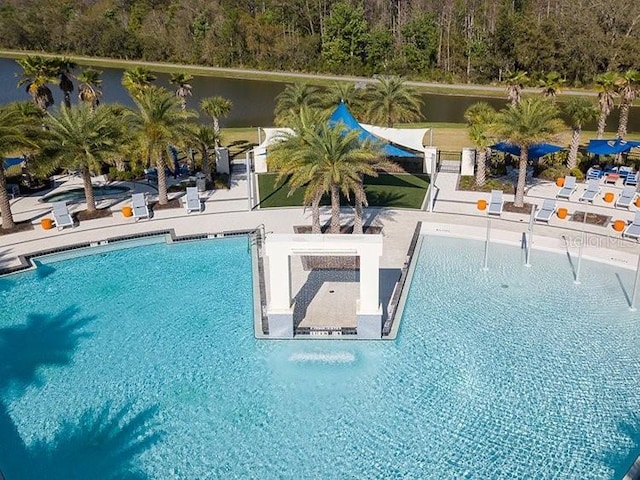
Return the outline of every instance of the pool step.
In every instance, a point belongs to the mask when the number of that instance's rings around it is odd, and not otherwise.
[[[640,456],[638,456],[633,464],[627,472],[623,478],[623,480],[640,480]]]

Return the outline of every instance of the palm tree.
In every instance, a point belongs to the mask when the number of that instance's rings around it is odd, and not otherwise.
[[[90,106],[94,110],[99,105],[102,94],[100,87],[102,83],[100,76],[103,72],[90,68],[85,68],[78,76],[77,78],[80,83],[78,93],[79,100]]]
[[[465,112],[464,117],[467,122],[469,139],[476,145],[477,155],[476,186],[481,187],[486,183],[486,161],[489,148],[494,142],[490,134],[490,130],[496,115],[496,111],[487,102],[478,102],[468,108]]]
[[[599,115],[597,125],[597,138],[602,139],[603,138],[606,125],[606,121],[614,106],[614,96],[616,93],[616,87],[618,76],[617,72],[609,71],[599,75],[595,79],[595,83],[598,94],[598,99]]]
[[[517,104],[512,104],[498,113],[492,129],[500,139],[520,148],[519,173],[514,204],[517,207],[524,207],[524,193],[526,177],[526,171],[528,160],[528,150],[530,146],[554,139],[565,126],[558,116],[558,111],[557,107],[544,98],[528,98]]]
[[[320,233],[319,212],[319,204],[323,192],[329,192],[331,199],[331,216],[330,233],[340,233],[340,191],[348,197],[351,191],[355,191],[361,205],[367,203],[362,184],[363,175],[376,174],[374,164],[388,165],[380,160],[378,150],[372,145],[363,145],[359,139],[359,132],[355,131],[346,132],[341,124],[330,125],[326,122],[314,122],[304,128],[294,127],[294,133],[284,135],[281,141],[272,148],[269,155],[270,166],[277,168],[279,173],[278,180],[288,178],[290,193],[301,187],[305,187],[305,205],[311,204],[313,218],[312,233]],[[361,212],[357,212],[354,226],[359,222],[361,232]]]
[[[64,56],[63,58],[55,58],[50,60],[52,70],[58,78],[58,84],[63,93],[63,98],[64,104],[67,108],[71,108],[71,94],[74,89],[73,81],[71,79],[72,75],[72,71],[76,68],[77,64]]]
[[[118,150],[120,137],[120,121],[107,106],[98,107],[94,111],[89,105],[81,104],[68,108],[64,106],[60,111],[45,117],[45,123],[47,130],[43,138],[42,147],[42,168],[50,173],[59,168],[79,170],[82,178],[88,212],[96,212],[96,207],[91,178],[92,174],[98,174],[107,158]]]
[[[29,123],[29,119],[21,113],[20,109],[15,104],[11,104],[0,107],[0,215],[2,218],[2,229],[13,229],[15,225],[10,205],[5,174],[3,161],[1,160],[4,156],[12,153],[16,148],[31,144],[26,127]]]
[[[276,125],[285,125],[295,122],[301,111],[304,107],[311,108],[319,108],[322,104],[322,99],[319,89],[304,83],[299,83],[287,84],[282,92],[276,98],[276,105],[274,113]]]
[[[215,143],[217,149],[220,145],[219,141],[220,139],[220,127],[219,122],[220,118],[225,117],[230,113],[233,105],[230,100],[221,96],[213,96],[211,97],[207,97],[201,100],[200,109],[212,119],[215,135],[216,136]]]
[[[168,203],[167,182],[165,170],[166,165],[172,167],[172,162],[168,159],[167,148],[169,144],[181,144],[187,137],[191,128],[189,120],[197,116],[195,112],[181,109],[179,100],[172,94],[165,89],[153,86],[141,90],[138,95],[131,95],[138,110],[130,110],[125,113],[125,118],[129,123],[133,137],[133,144],[143,160],[150,160],[157,167],[159,204],[163,205]]]
[[[23,71],[20,75],[18,86],[26,85],[26,90],[31,96],[33,101],[42,111],[46,111],[54,102],[52,93],[48,86],[49,83],[57,83],[56,73],[52,69],[51,63],[45,58],[38,56],[28,56],[24,58],[16,61],[22,67]]]
[[[640,74],[637,70],[629,69],[618,76],[616,83],[617,91],[620,96],[620,110],[619,123],[617,137],[623,140],[627,132],[628,119],[630,106],[637,97],[640,79]]]
[[[214,151],[217,140],[220,140],[216,136],[215,130],[210,125],[197,125],[189,135],[189,143],[197,149],[201,156],[202,160],[202,171],[205,176],[207,182],[212,182],[212,170],[210,160],[210,152]]]
[[[305,206],[311,206],[312,214],[312,233],[321,234],[320,217],[320,201],[327,188],[322,182],[320,176],[316,175],[317,159],[312,155],[306,155],[309,151],[308,143],[305,138],[308,133],[313,131],[316,125],[326,122],[326,113],[315,109],[302,106],[297,116],[291,116],[292,132],[282,134],[278,139],[278,143],[270,150],[268,158],[269,170],[277,170],[276,185],[285,179],[289,187],[289,195],[293,194],[298,188],[304,188],[304,195],[303,202]]]
[[[419,119],[421,115],[421,101],[416,91],[407,85],[405,81],[400,77],[396,76],[379,76],[376,83],[372,86],[368,87],[366,96],[367,108],[367,117],[371,122],[382,124],[391,127],[398,122],[409,122]]]
[[[321,100],[323,107],[331,112],[342,102],[349,106],[350,111],[356,115],[362,108],[363,96],[364,90],[352,82],[334,82],[327,90],[322,93]]]
[[[142,95],[143,92],[151,87],[153,82],[158,78],[147,69],[142,67],[134,67],[136,68],[124,70],[122,84],[134,98]]]
[[[170,84],[174,85],[177,87],[175,92],[176,96],[180,99],[182,108],[183,110],[186,109],[186,97],[192,95],[192,85],[187,82],[191,81],[194,77],[186,73],[180,72],[176,73],[172,73],[170,77]]]
[[[558,72],[554,71],[547,73],[544,77],[539,80],[539,85],[542,89],[542,94],[546,97],[550,98],[552,101],[556,101],[556,95],[565,84],[566,82]]]
[[[570,119],[572,130],[572,136],[569,153],[567,160],[567,167],[571,169],[575,168],[577,164],[577,157],[580,140],[581,131],[585,124],[594,120],[598,117],[598,108],[590,101],[582,97],[575,97],[568,101],[564,106],[563,110]]]
[[[508,100],[513,104],[518,104],[521,100],[521,92],[525,85],[529,82],[529,78],[526,71],[518,71],[509,74],[505,80],[506,87],[507,91]]]

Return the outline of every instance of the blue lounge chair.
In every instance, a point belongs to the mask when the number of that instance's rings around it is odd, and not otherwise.
[[[74,227],[74,223],[72,218],[69,212],[67,205],[65,201],[58,202],[52,202],[52,213],[56,227],[60,230],[68,226]]]
[[[640,172],[636,172],[634,173],[628,174],[624,182],[625,185],[632,186],[637,186],[640,175]]]
[[[626,237],[638,239],[640,238],[640,211],[636,211],[635,216],[631,224],[627,226],[622,235]]]
[[[592,203],[600,190],[599,179],[592,179],[587,182],[587,187],[579,199],[579,201],[584,201]]]
[[[137,221],[142,218],[150,218],[149,210],[147,202],[144,193],[136,193],[132,195],[132,207],[134,219]]]
[[[604,175],[604,171],[600,168],[590,167],[587,172],[586,178],[587,180],[598,179],[598,180]]]
[[[503,197],[503,192],[500,190],[492,190],[490,199],[489,203],[488,212],[489,215],[501,215],[502,210],[504,202]]]
[[[557,201],[554,199],[545,199],[541,208],[537,210],[537,211],[534,217],[534,220],[548,223],[552,216],[555,212],[557,207]]]
[[[564,182],[563,186],[557,194],[556,197],[559,198],[569,199],[571,195],[576,189],[576,176],[565,176]]]
[[[202,204],[199,197],[198,192],[196,187],[186,187],[186,194],[183,200],[184,206],[186,210],[187,214],[193,211],[202,212]]]
[[[631,186],[626,186],[616,201],[615,205],[616,207],[620,206],[628,209],[631,205],[635,199],[636,195],[636,188]]]

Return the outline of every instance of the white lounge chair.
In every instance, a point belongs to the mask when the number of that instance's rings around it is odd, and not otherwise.
[[[636,211],[635,216],[631,224],[628,225],[623,232],[623,237],[626,237],[638,239],[640,238],[640,211]]]
[[[186,210],[187,214],[194,211],[202,212],[202,206],[197,189],[197,187],[186,187],[186,194],[183,198],[183,203]]]
[[[587,187],[579,199],[579,201],[584,201],[593,203],[596,196],[600,190],[599,179],[592,179],[587,182]]]
[[[74,227],[74,223],[72,218],[69,212],[67,205],[65,201],[61,201],[57,202],[52,202],[52,213],[56,227],[60,230],[68,226]]]
[[[541,208],[538,209],[534,217],[534,220],[548,223],[550,219],[555,212],[557,207],[557,201],[554,199],[545,199]]]
[[[132,204],[133,216],[136,221],[142,218],[150,218],[149,210],[145,195],[144,193],[133,193],[132,196]]]
[[[576,177],[572,176],[565,176],[564,182],[563,186],[557,194],[556,197],[559,198],[569,199],[571,195],[576,189]]]
[[[616,207],[620,206],[628,209],[633,202],[636,196],[636,187],[628,186],[625,187],[616,201],[615,205]]]
[[[488,214],[493,215],[501,215],[502,210],[504,202],[503,197],[503,192],[500,190],[492,190],[488,209]]]

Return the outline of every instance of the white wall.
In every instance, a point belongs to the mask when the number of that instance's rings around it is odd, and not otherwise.
[[[472,148],[462,148],[461,167],[461,175],[466,176],[473,176],[475,172],[474,168],[476,160],[476,150]]]

